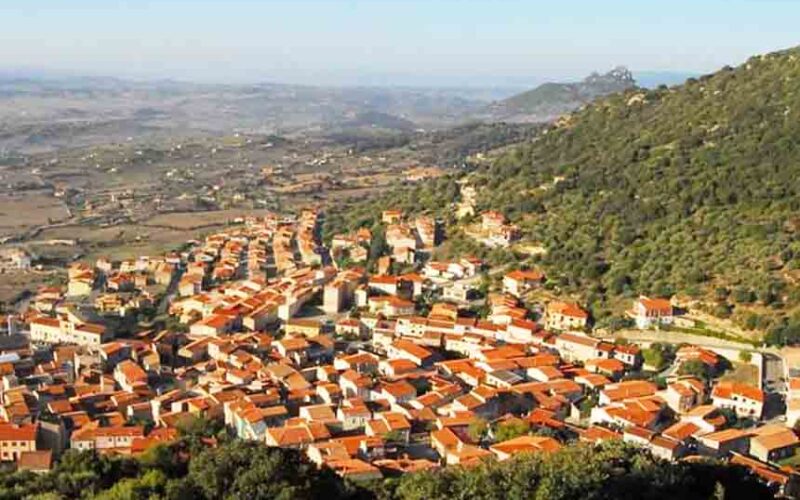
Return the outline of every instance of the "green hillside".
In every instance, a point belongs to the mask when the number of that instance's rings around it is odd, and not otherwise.
[[[678,292],[702,299],[711,314],[732,318],[753,331],[770,331],[769,341],[800,340],[800,196],[800,50],[794,49],[753,58],[738,68],[728,68],[678,87],[628,91],[599,100],[547,130],[532,142],[504,151],[496,160],[470,174],[470,182],[479,188],[479,209],[499,209],[523,227],[526,239],[542,242],[549,253],[539,262],[561,292],[581,294],[602,322],[639,293],[667,296]],[[444,193],[452,186],[439,186],[430,190],[398,191],[377,202],[442,211],[451,198],[428,196],[430,191]],[[350,210],[363,216],[371,211],[362,205]]]

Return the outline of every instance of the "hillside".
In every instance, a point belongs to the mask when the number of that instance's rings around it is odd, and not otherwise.
[[[469,181],[479,189],[479,210],[498,209],[521,225],[526,239],[542,243],[548,255],[527,262],[544,267],[558,291],[580,295],[590,306],[601,325],[614,316],[618,317],[631,298],[641,293],[665,296],[680,293],[700,299],[711,314],[730,318],[756,332],[769,331],[768,341],[775,343],[800,340],[800,142],[800,48],[752,58],[744,64],[669,89],[631,90],[599,100],[547,130],[533,141],[505,151],[492,162],[473,173]],[[446,212],[448,199],[435,195],[455,186],[439,186],[396,193],[376,202]],[[365,221],[369,208],[351,207],[355,221]]]
[[[531,90],[513,96],[494,104],[491,110],[492,115],[497,119],[501,119],[509,121],[547,121],[574,110],[598,97],[634,87],[636,84],[630,71],[624,67],[618,67],[602,75],[595,72],[580,82],[568,83],[545,83]]]

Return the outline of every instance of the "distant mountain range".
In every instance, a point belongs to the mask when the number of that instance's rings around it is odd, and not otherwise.
[[[604,74],[593,73],[581,81],[570,83],[545,83],[533,89],[494,103],[487,110],[489,119],[498,121],[521,122],[540,122],[549,121],[574,110],[596,98],[635,87],[636,83],[632,73],[625,67],[619,66]]]
[[[270,83],[250,84],[205,84],[169,80],[141,81],[99,76],[87,77],[51,74],[29,70],[0,70],[0,153],[45,151],[133,139],[139,141],[157,138],[242,132],[289,134],[300,133],[353,133],[366,134],[405,133],[419,129],[443,129],[470,122],[546,122],[572,111],[597,97],[633,87],[636,83],[630,71],[621,66],[603,75],[594,73],[582,81],[571,83],[547,83],[513,96],[511,90],[495,88],[327,87]],[[651,73],[647,78],[650,83],[678,82],[676,75]]]

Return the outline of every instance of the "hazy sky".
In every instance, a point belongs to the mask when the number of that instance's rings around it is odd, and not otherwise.
[[[664,70],[709,72],[725,64],[737,64],[750,55],[800,44],[800,0],[551,0],[547,1],[333,0],[156,0],[0,0],[0,69],[29,68],[136,77],[167,77],[208,81],[274,81],[333,84],[515,84],[543,78],[573,78],[622,63],[635,70]]]

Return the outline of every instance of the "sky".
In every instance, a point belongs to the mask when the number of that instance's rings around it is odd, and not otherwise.
[[[800,44],[800,0],[498,0],[488,1],[466,0],[214,0],[0,0],[0,70],[31,70],[150,79],[163,78],[208,82],[277,82],[336,85],[453,85],[510,86],[550,80],[577,79],[595,70],[604,71],[623,64],[635,71],[711,72],[724,65],[742,63],[748,56]]]

